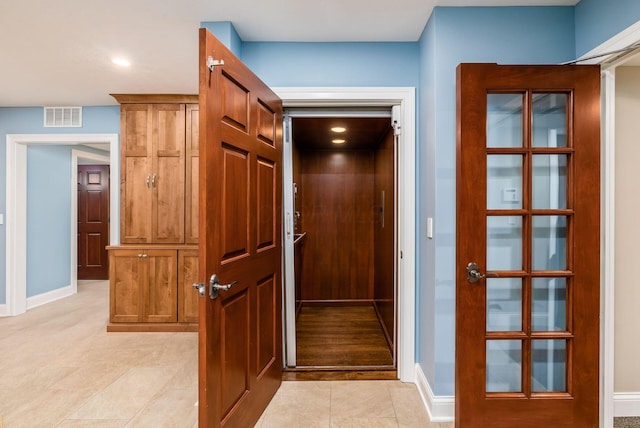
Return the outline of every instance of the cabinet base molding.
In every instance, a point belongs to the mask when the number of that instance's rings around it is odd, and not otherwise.
[[[198,332],[198,323],[107,323],[107,332]]]

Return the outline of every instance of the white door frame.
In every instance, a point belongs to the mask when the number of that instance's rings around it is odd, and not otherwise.
[[[119,190],[118,181],[113,178],[119,176],[119,166],[118,162],[119,146],[119,139],[118,134],[7,134],[6,139],[6,228],[6,301],[4,315],[12,316],[21,314],[27,311],[26,270],[27,254],[26,241],[27,223],[26,219],[27,179],[27,145],[79,145],[91,143],[110,143],[111,178],[110,183],[110,209],[111,215],[110,234],[111,244],[116,245],[119,239]],[[73,273],[76,266],[72,266]]]
[[[415,358],[415,302],[416,280],[416,181],[415,156],[416,148],[415,87],[364,87],[342,88],[315,88],[311,87],[299,88],[294,87],[288,88],[271,88],[283,101],[283,107],[334,107],[377,106],[384,107],[399,106],[399,123],[401,131],[398,144],[397,202],[398,206],[397,231],[397,281],[398,287],[397,300],[397,327],[398,331],[397,364],[398,378],[404,382],[415,382],[416,377]],[[285,304],[294,304],[290,295]]]
[[[601,106],[602,104],[601,127],[601,147],[602,157],[601,187],[602,191],[601,202],[601,273],[601,358],[601,420],[603,428],[613,428],[613,419],[616,414],[616,400],[614,388],[615,314],[614,296],[615,292],[615,159],[615,69],[619,63],[607,65],[608,55],[581,62],[588,64],[603,64]],[[581,58],[588,58],[628,47],[640,42],[640,21],[631,26],[582,56]]]

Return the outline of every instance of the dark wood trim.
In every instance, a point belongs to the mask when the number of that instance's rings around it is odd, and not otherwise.
[[[109,94],[113,97],[121,104],[134,103],[156,104],[169,103],[173,103],[198,104],[198,95],[184,94]]]
[[[319,306],[331,306],[335,307],[342,306],[370,306],[373,304],[373,300],[367,299],[354,299],[352,300],[343,299],[339,300],[300,300],[301,305],[318,307]]]
[[[379,370],[373,369],[369,370],[358,368],[357,369],[339,370],[330,370],[332,369],[322,370],[313,369],[305,370],[285,370],[282,375],[282,381],[320,381],[343,380],[398,380],[397,370],[391,370],[385,369]]]

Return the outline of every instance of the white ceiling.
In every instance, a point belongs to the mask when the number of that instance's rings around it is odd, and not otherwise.
[[[197,93],[198,71],[198,30],[200,22],[231,21],[244,41],[417,41],[435,6],[476,6],[575,5],[579,0],[277,0],[121,0],[99,1],[75,0],[1,0],[0,8],[0,106],[21,106],[112,105],[117,103],[108,93]],[[128,68],[120,68],[110,63],[113,56],[126,56],[133,64]]]

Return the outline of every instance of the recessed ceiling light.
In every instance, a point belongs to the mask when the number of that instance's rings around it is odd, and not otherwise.
[[[338,144],[343,144],[347,141],[343,139],[335,139],[331,141],[333,142],[331,143]]]
[[[342,133],[346,131],[346,128],[344,127],[338,126],[330,128],[332,129],[330,130],[337,133]]]
[[[125,67],[129,67],[131,65],[129,61],[123,58],[113,58],[112,61],[115,64],[119,66]]]

